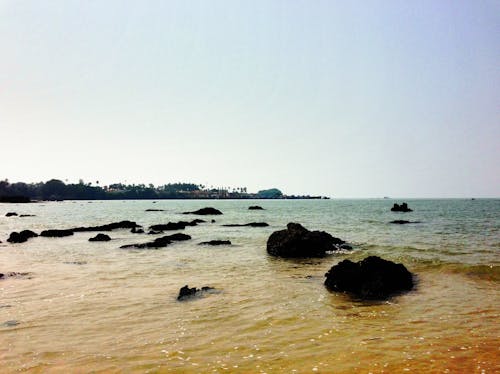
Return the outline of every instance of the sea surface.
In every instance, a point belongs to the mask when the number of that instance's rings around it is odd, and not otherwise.
[[[327,200],[245,200],[80,201],[46,202],[27,204],[0,204],[0,272],[25,272],[29,274],[0,280],[0,372],[75,372],[282,373],[396,373],[409,371],[419,373],[500,373],[500,199],[390,200]],[[323,285],[325,272],[343,259],[359,260],[373,254],[403,264],[416,276],[416,290],[379,302],[363,302],[344,294],[329,292]],[[145,226],[196,218],[207,219],[206,223],[179,231],[191,235],[193,239],[158,249],[120,249],[120,245],[150,241],[156,236],[120,230],[109,232],[111,242],[87,242],[96,232],[79,233],[65,238],[34,238],[23,244],[6,243],[10,232],[30,229],[38,233],[44,229],[99,225],[124,220],[131,220]],[[270,257],[266,251],[266,241],[273,231],[283,229],[288,222],[298,222],[309,229],[326,231],[351,243],[354,249],[311,260],[289,260]],[[187,284],[191,287],[212,286],[218,291],[183,302],[176,301],[180,287]],[[223,212],[221,216],[191,217],[180,213],[212,205]],[[406,201],[414,211],[410,213],[390,212],[392,203]],[[200,242],[214,239],[230,240],[234,245],[217,247],[199,246]],[[225,227],[221,224],[268,222],[270,227]],[[8,211],[37,215],[33,217],[4,217]],[[407,225],[389,224],[395,218],[421,222]],[[249,205],[261,205],[265,211],[248,210]],[[165,209],[159,212],[146,212],[145,209]]]

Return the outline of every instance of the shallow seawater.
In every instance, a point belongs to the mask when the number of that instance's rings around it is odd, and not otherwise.
[[[75,201],[0,205],[0,272],[26,272],[30,274],[0,280],[0,372],[28,371],[33,372],[243,372],[336,373],[365,372],[434,372],[487,373],[500,372],[500,200],[407,200],[414,213],[390,213],[393,200],[195,201]],[[363,302],[342,294],[331,293],[323,286],[324,274],[333,265],[346,258],[357,260],[374,254],[404,264],[417,276],[416,290],[383,302]],[[208,222],[181,230],[193,238],[156,250],[120,249],[120,245],[150,241],[158,236],[133,234],[126,230],[109,231],[111,242],[87,242],[95,233],[80,233],[64,238],[34,238],[23,244],[5,243],[11,231],[98,225],[129,219],[144,226],[196,218],[179,213],[211,205],[225,212],[223,216],[203,217]],[[273,231],[284,228],[288,222],[298,222],[310,229],[324,230],[353,244],[355,250],[313,260],[286,260],[269,257],[266,252],[266,240]],[[183,302],[176,301],[179,288],[187,284],[193,287],[211,286],[221,291]],[[261,228],[220,226],[229,223],[245,223],[254,221],[270,223],[269,227]],[[213,239],[231,240],[232,246],[209,247],[196,244]],[[389,224],[394,218],[421,222],[408,225]],[[33,217],[4,217],[8,211],[37,215]],[[249,205],[261,205],[267,210],[250,212]],[[145,212],[147,208],[164,209],[160,212]]]

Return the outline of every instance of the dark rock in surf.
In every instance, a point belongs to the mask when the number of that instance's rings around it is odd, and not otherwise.
[[[7,217],[17,216],[19,215],[15,212],[9,212],[4,215]]]
[[[147,209],[144,211],[149,212],[160,212],[165,210],[162,209]]]
[[[415,221],[399,220],[395,220],[390,222],[392,224],[407,224],[420,223],[419,221]]]
[[[210,207],[206,207],[195,211],[187,212],[182,213],[184,214],[188,214],[205,215],[220,215],[224,214],[220,211],[214,208]]]
[[[136,227],[133,227],[130,232],[132,233],[141,234],[145,233],[145,231],[141,228],[137,229]]]
[[[263,210],[265,209],[260,206],[251,206],[247,209],[252,210]]]
[[[199,245],[208,245],[212,246],[227,245],[231,245],[231,241],[227,240],[210,240],[212,241],[208,241],[199,243]]]
[[[191,288],[187,285],[186,285],[179,290],[179,294],[177,298],[178,301],[183,301],[192,298],[192,297],[202,295],[203,293],[215,290],[215,288],[211,287],[205,286],[200,289],[195,288],[195,287]]]
[[[411,290],[414,286],[412,274],[408,271],[404,265],[395,263],[376,256],[370,256],[361,261],[355,263],[349,260],[344,260],[334,266],[325,274],[326,278],[324,283],[327,288],[332,291],[345,292],[352,294],[362,299],[377,299],[382,300],[387,298],[392,295]]]
[[[264,222],[251,222],[253,223],[241,224],[225,224],[221,226],[228,227],[247,227],[245,226],[252,227],[266,227],[270,225]]]
[[[7,242],[14,243],[21,243],[26,242],[28,239],[39,236],[36,233],[30,230],[24,230],[20,232],[12,232],[7,240]]]
[[[195,226],[199,223],[201,223],[205,222],[204,220],[196,219],[190,222],[183,221],[175,222],[169,222],[166,224],[159,224],[150,226],[150,229],[154,230],[161,231],[181,230],[188,226]]]
[[[288,223],[287,229],[273,232],[268,239],[267,244],[267,252],[271,255],[280,257],[291,258],[324,257],[328,251],[333,251],[338,249],[340,245],[345,243],[342,239],[336,238],[325,232],[319,231],[310,231],[306,229],[298,223]]]
[[[126,245],[119,247],[123,249],[129,248],[148,249],[158,248],[162,248],[166,247],[174,241],[181,241],[190,240],[191,236],[185,234],[179,233],[174,234],[158,238],[151,242],[134,244]]]
[[[40,233],[40,236],[45,237],[59,237],[57,238],[63,237],[70,236],[74,234],[73,230],[69,229],[51,229],[49,230],[45,230]]]
[[[89,241],[93,242],[100,241],[110,241],[111,239],[108,235],[100,233],[95,236],[96,237],[89,238]]]
[[[124,221],[116,222],[108,224],[97,226],[83,227],[79,227],[71,229],[71,231],[76,232],[80,232],[103,231],[111,231],[117,229],[129,229],[142,227],[135,222],[125,220]]]
[[[396,212],[412,212],[413,210],[409,208],[406,202],[404,202],[400,205],[396,203],[395,203],[391,209],[391,211]]]
[[[22,214],[18,217],[23,217],[21,218],[26,217],[34,217],[37,215],[27,214]]]
[[[9,272],[7,273],[0,273],[0,279],[5,279],[10,277],[14,277],[18,278],[27,277],[31,274],[27,272]]]

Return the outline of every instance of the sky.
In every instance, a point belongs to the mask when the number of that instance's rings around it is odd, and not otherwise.
[[[69,182],[86,181],[165,184],[172,182],[190,182],[213,186],[247,187],[249,191],[275,187],[288,194],[326,195],[333,197],[500,197],[500,1],[310,1],[217,1],[85,1],[59,0],[44,1],[0,0],[0,180],[35,182],[56,178]]]

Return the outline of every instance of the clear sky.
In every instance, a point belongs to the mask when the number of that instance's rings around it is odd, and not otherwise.
[[[319,194],[337,197],[500,197],[500,1],[310,1],[123,1],[46,1],[0,0],[0,179],[31,182],[58,178],[64,180],[162,184],[181,181],[218,186],[247,187],[250,191],[276,186],[289,194]]]

